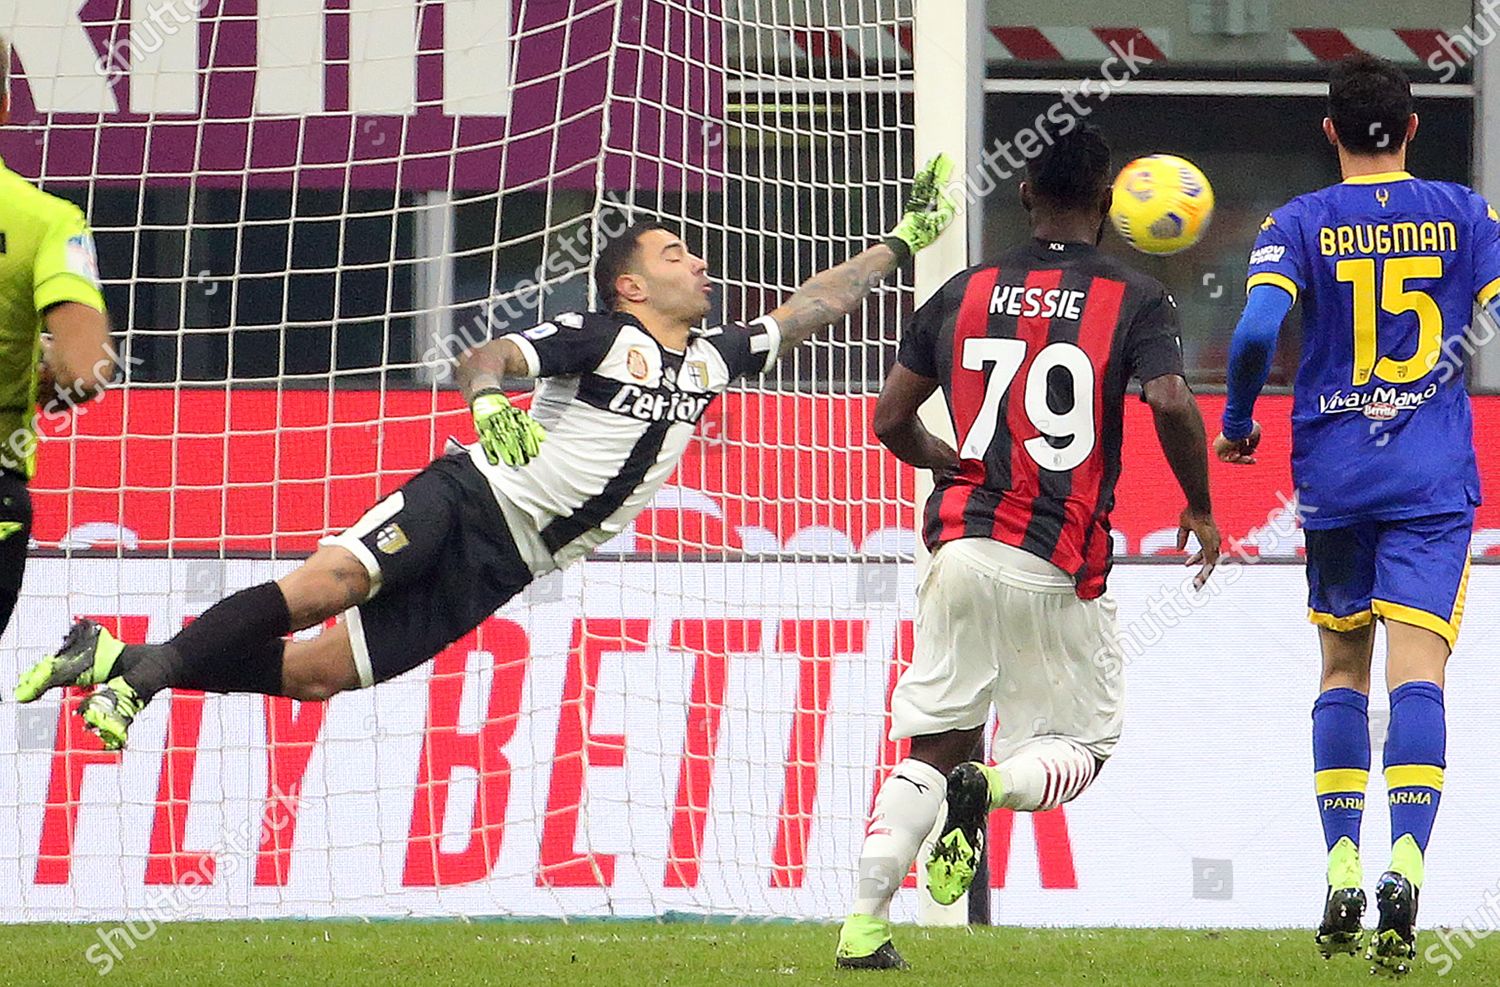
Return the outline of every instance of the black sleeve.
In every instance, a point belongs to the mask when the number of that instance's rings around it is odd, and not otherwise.
[[[946,284],[917,309],[911,321],[902,334],[898,349],[897,362],[914,373],[933,380],[938,377],[937,360],[937,348],[945,315],[945,301],[950,285]]]
[[[530,376],[539,378],[582,374],[597,369],[613,345],[621,327],[610,316],[593,313],[565,313],[525,331],[504,336],[518,346],[527,360]]]
[[[781,337],[780,326],[768,314],[748,323],[731,323],[707,330],[702,335],[718,352],[728,368],[730,380],[759,375],[770,370],[780,353]]]
[[[1176,303],[1163,285],[1157,284],[1139,310],[1127,331],[1124,353],[1128,374],[1143,384],[1161,376],[1174,375],[1185,376]]]

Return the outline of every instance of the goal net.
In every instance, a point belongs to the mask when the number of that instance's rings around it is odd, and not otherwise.
[[[910,0],[509,0],[257,0],[63,4],[21,0],[0,26],[14,46],[13,123],[0,137],[6,164],[88,210],[129,381],[65,421],[43,420],[33,559],[0,658],[5,683],[58,642],[74,615],[95,615],[128,641],[163,640],[221,596],[280,574],[472,428],[445,365],[467,345],[591,304],[590,259],[598,239],[631,217],[661,217],[709,260],[718,287],[716,320],[751,319],[771,309],[808,276],[863,249],[894,223],[912,164]],[[908,282],[892,280],[857,315],[715,404],[676,476],[636,524],[579,567],[541,581],[431,663],[395,681],[322,704],[171,692],[140,717],[126,754],[105,753],[72,714],[78,694],[0,710],[0,921],[343,915],[667,915],[837,917],[846,909],[871,794],[900,753],[885,740],[887,694],[912,643],[912,479],[875,447],[868,414],[912,297]],[[914,913],[914,894],[902,893],[896,916]]]

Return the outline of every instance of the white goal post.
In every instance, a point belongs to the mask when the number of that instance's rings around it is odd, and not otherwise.
[[[981,45],[987,22],[984,0],[914,0],[914,87],[915,161],[921,162],[942,151],[954,158],[954,181],[963,182],[979,161],[983,132],[984,64]],[[916,302],[925,302],[948,278],[977,260],[982,222],[978,206],[961,197],[960,228],[953,230],[916,258]],[[939,905],[925,891],[925,870],[918,866],[920,920],[927,925],[961,925],[968,922],[968,895],[948,906]],[[957,446],[943,395],[939,391],[922,407],[921,420],[930,431]],[[933,488],[931,475],[920,471],[916,477],[914,507],[917,527],[916,556],[919,578],[929,559],[921,538],[922,510]],[[921,847],[919,862],[928,853],[935,831]]]

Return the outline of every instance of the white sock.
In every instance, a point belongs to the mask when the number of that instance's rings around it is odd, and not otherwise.
[[[1097,774],[1098,765],[1094,756],[1077,743],[1064,737],[1046,736],[1027,741],[1012,754],[995,765],[1002,788],[1001,798],[995,802],[992,788],[992,808],[1004,808],[1020,811],[1045,811],[1071,801],[1087,788]]]
[[[946,777],[931,765],[908,758],[898,764],[882,785],[876,797],[858,865],[858,880],[853,912],[887,920],[892,897],[907,876],[922,842],[935,825],[946,797]]]

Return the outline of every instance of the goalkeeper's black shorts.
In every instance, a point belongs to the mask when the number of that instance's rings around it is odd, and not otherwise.
[[[488,483],[464,452],[441,456],[394,493],[374,506],[354,526],[322,543],[342,546],[356,555],[370,572],[373,597],[345,614],[362,688],[388,680],[424,663],[482,623],[533,580],[533,574],[522,559]]]

